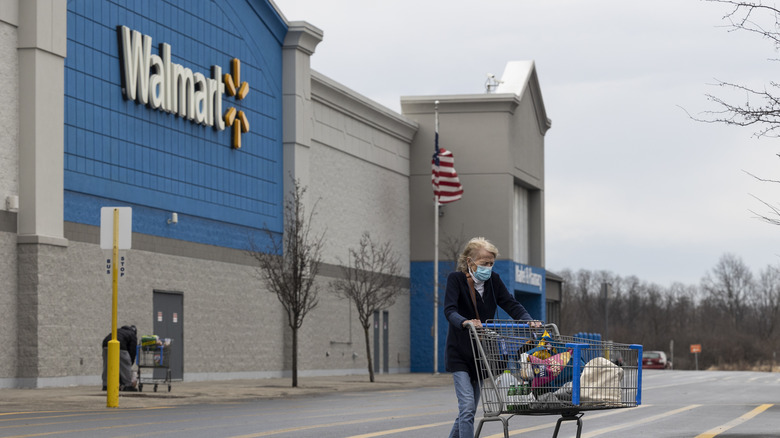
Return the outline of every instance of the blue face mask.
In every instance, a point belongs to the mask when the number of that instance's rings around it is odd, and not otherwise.
[[[486,266],[481,266],[477,265],[476,271],[472,274],[476,280],[484,282],[491,278],[492,267]]]
[[[474,275],[475,278],[480,281],[486,281],[491,277],[492,267],[482,266],[477,266],[477,269]]]

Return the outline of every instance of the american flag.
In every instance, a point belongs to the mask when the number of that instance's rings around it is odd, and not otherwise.
[[[444,204],[454,202],[461,199],[463,192],[463,188],[460,182],[454,167],[454,158],[451,152],[443,148],[439,148],[438,135],[438,125],[435,135],[435,150],[432,161],[432,182],[434,195],[440,204]]]

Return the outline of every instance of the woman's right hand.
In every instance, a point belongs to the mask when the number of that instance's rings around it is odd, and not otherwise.
[[[467,320],[463,322],[462,327],[466,328],[465,327],[470,324],[473,325],[474,325],[475,328],[482,328],[482,324],[480,320],[478,319],[473,319],[471,320]]]

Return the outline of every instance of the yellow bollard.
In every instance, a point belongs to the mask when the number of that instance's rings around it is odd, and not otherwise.
[[[107,373],[107,407],[118,407],[119,387],[119,358],[120,342],[115,339],[115,338],[108,342]]]
[[[118,277],[117,261],[118,257],[119,213],[119,209],[115,208],[113,212],[113,240],[112,263],[112,336],[108,344],[107,373],[107,407],[118,407],[119,377],[119,361],[120,343],[117,339]]]

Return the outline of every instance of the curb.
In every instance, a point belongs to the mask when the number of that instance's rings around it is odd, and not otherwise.
[[[274,398],[290,398],[343,392],[394,391],[425,387],[442,387],[452,385],[451,374],[410,373],[406,374],[381,374],[375,376],[375,382],[370,382],[368,375],[299,377],[297,387],[292,387],[291,378],[251,379],[193,382],[171,382],[171,392],[167,391],[167,384],[160,384],[156,393],[152,384],[145,384],[142,392],[119,392],[118,409],[162,408],[192,404],[208,404],[250,402],[254,400]],[[0,389],[0,413],[106,409],[107,394],[98,385],[31,389]]]

